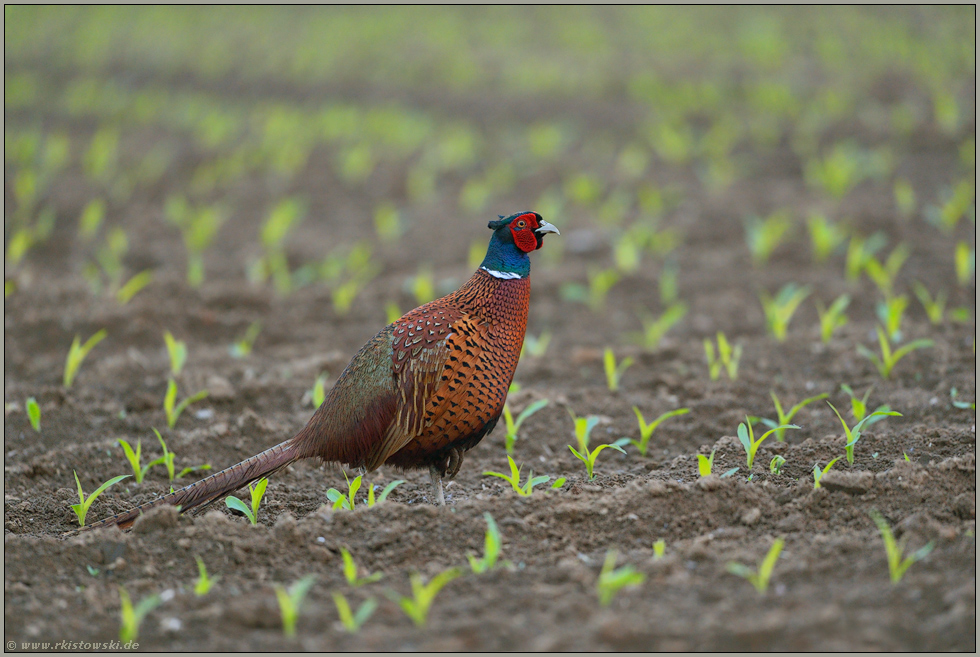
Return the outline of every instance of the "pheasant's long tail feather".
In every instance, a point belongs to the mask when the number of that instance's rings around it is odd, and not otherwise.
[[[295,440],[291,439],[262,452],[237,464],[131,510],[105,519],[83,528],[85,530],[116,525],[122,529],[128,529],[142,513],[152,508],[164,505],[179,505],[181,514],[193,508],[213,502],[257,480],[274,473],[295,461],[306,456],[298,448]]]

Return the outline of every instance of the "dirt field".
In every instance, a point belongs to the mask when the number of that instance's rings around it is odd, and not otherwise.
[[[8,254],[20,223],[19,164],[8,154],[5,166],[5,280],[14,285],[4,303],[4,640],[20,652],[25,642],[106,641],[119,638],[120,585],[136,600],[164,595],[139,628],[141,650],[245,650],[976,650],[975,411],[952,403],[975,400],[975,278],[959,282],[952,258],[958,241],[975,249],[975,200],[949,233],[926,220],[959,179],[975,179],[975,161],[962,150],[975,139],[975,73],[957,75],[961,119],[951,128],[933,121],[927,91],[902,69],[870,72],[852,107],[819,132],[820,154],[844,139],[890,150],[893,164],[885,175],[863,177],[838,198],[814,186],[790,125],[769,144],[744,134],[729,148],[735,176],[725,185],[709,184],[702,156],[678,163],[649,145],[641,174],[626,177],[617,155],[644,130],[642,104],[624,91],[561,98],[475,87],[410,88],[390,79],[312,84],[241,76],[235,66],[205,74],[181,64],[167,69],[131,44],[130,60],[66,64],[64,54],[8,45],[6,75],[31,80],[36,92],[6,106],[6,139],[28,130],[67,136],[72,155],[37,196],[56,213],[52,230],[15,263]],[[339,466],[300,462],[272,478],[255,526],[220,503],[193,517],[153,512],[127,534],[112,528],[65,538],[76,525],[74,469],[86,494],[113,476],[132,472],[117,441],[143,442],[144,463],[162,454],[150,427],[160,429],[180,469],[204,463],[225,468],[294,434],[313,413],[308,390],[324,371],[328,387],[357,349],[384,325],[391,301],[404,311],[418,304],[409,282],[426,265],[439,294],[455,288],[470,275],[469,245],[489,239],[486,220],[522,209],[536,209],[563,231],[533,257],[529,334],[553,336],[544,354],[523,356],[508,403],[517,412],[539,398],[551,403],[524,423],[513,451],[518,465],[567,482],[557,491],[544,484],[523,498],[484,471],[507,471],[503,422],[467,456],[443,507],[432,506],[427,473],[381,469],[364,477],[374,485],[404,479],[384,504],[330,511],[327,488],[347,489]],[[317,144],[294,172],[281,176],[258,164],[209,188],[199,186],[204,168],[253,138],[268,103],[300,113],[340,100],[368,110],[393,103],[435,125],[432,141],[461,124],[480,137],[476,163],[439,169],[430,195],[413,192],[425,144],[393,157],[374,143],[374,166],[360,179],[352,174],[349,144]],[[895,348],[918,338],[935,342],[903,358],[886,381],[856,346],[877,350],[879,287],[867,276],[845,278],[846,241],[822,263],[815,262],[805,221],[820,212],[855,235],[884,234],[881,261],[901,242],[911,249],[893,284],[909,301]],[[843,427],[822,399],[801,409],[782,443],[766,439],[750,472],[736,430],[746,415],[774,418],[771,389],[786,406],[822,393],[853,422],[843,383],[902,414],[870,425],[855,447],[853,465],[840,458],[816,489],[812,469],[844,454]],[[667,259],[646,249],[636,269],[624,267],[600,309],[576,301],[567,283],[586,284],[589,268],[617,270],[614,244],[645,212],[636,198],[645,183],[664,190],[665,205],[654,223],[681,236]],[[171,95],[194,94],[243,117],[238,137],[209,142],[177,119],[132,120],[135,92],[152,88]],[[187,282],[187,250],[180,231],[166,219],[166,200],[175,193],[224,206],[228,217],[204,253],[205,279],[196,289]],[[259,235],[273,205],[284,197],[303,197],[306,216],[282,243],[295,286],[287,295],[248,274],[264,251]],[[657,428],[647,453],[602,451],[593,482],[565,445],[576,445],[570,413],[599,416],[592,445],[639,435],[634,405],[648,420],[675,408],[691,409]],[[336,307],[337,281],[302,282],[302,266],[369,243],[377,270],[344,313]],[[95,293],[84,271],[112,227],[125,229],[124,280],[149,268],[154,280],[124,305],[111,293]],[[689,310],[659,344],[646,348],[631,340],[644,309],[658,316],[664,309],[659,285],[668,262],[677,263],[678,296]],[[88,523],[149,500],[170,489],[166,468],[156,465],[139,485],[131,477],[109,489],[90,507]],[[427,578],[455,565],[464,571],[436,597],[426,626],[419,629],[385,593],[408,594],[413,571]],[[787,209],[794,227],[764,265],[754,265],[746,239],[746,218]],[[206,387],[210,397],[189,406],[171,430],[162,407],[170,373],[164,330],[187,343],[188,361],[176,380],[181,398]],[[790,283],[811,286],[782,343],[770,335],[759,296]],[[515,133],[545,120],[576,126],[567,148],[549,161],[512,145]],[[931,542],[934,549],[892,585],[882,538],[868,514],[878,509],[911,553]],[[86,76],[123,89],[114,110],[101,114],[58,101],[73,82]],[[595,585],[609,549],[647,578],[600,607]],[[737,379],[710,380],[703,342],[720,331],[743,349]],[[284,638],[274,586],[317,576],[302,608],[296,638]],[[504,566],[482,576],[471,573],[465,555],[483,551],[486,512],[500,525]],[[105,124],[119,129],[116,175],[98,179],[86,149]],[[786,541],[765,594],[726,569],[730,561],[755,566],[779,537]],[[926,108],[907,133],[858,118],[860,108],[898,105]],[[90,352],[69,390],[61,384],[65,357],[76,333],[84,340],[104,327],[109,335]],[[161,143],[171,155],[157,178],[141,178],[128,195],[112,185]],[[355,606],[372,597],[379,607],[357,634],[343,630],[331,595],[341,590]],[[815,298],[825,305],[847,293],[849,322],[822,342]],[[912,290],[915,282],[950,295],[944,320],[933,325]],[[491,189],[483,207],[468,202],[468,183],[491,180],[500,162],[512,163],[512,183]],[[108,199],[105,220],[90,243],[79,237],[79,215],[96,196]],[[354,589],[343,579],[341,547],[382,580]],[[399,210],[402,234],[391,242],[379,238],[373,217],[384,202]],[[634,359],[616,392],[606,389],[604,348]],[[254,321],[262,325],[250,354],[235,358],[229,350]],[[622,189],[631,197],[620,222],[597,219]],[[567,182],[586,171],[604,186],[596,201]],[[916,208],[904,217],[894,187],[900,179],[915,189]],[[217,584],[205,596],[195,596],[198,555]],[[33,431],[24,407],[31,396],[41,407],[40,432]],[[696,455],[714,452],[714,475],[700,478]],[[29,23],[37,35],[68,29],[34,16]],[[547,190],[559,190],[554,214],[539,205]],[[786,459],[780,474],[769,471],[776,455]]]

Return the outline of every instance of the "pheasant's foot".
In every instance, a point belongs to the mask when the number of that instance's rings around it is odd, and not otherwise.
[[[449,451],[448,460],[448,464],[444,476],[448,479],[454,479],[460,469],[463,459],[463,452],[458,449],[454,448]]]
[[[435,504],[441,506],[445,506],[445,499],[442,484],[442,478],[439,469],[434,465],[430,465],[429,471],[433,489]]]

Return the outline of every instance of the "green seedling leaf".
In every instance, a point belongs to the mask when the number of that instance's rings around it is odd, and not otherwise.
[[[268,479],[264,477],[254,484],[249,485],[249,489],[251,500],[251,507],[248,506],[237,497],[227,497],[225,501],[228,508],[242,512],[249,520],[252,525],[256,525],[258,511],[268,483]]]
[[[619,390],[619,382],[622,375],[634,362],[634,358],[628,357],[624,358],[617,366],[615,355],[612,349],[606,348],[604,354],[604,367],[608,388],[611,392]]]
[[[94,577],[98,576],[101,571],[99,571],[101,570],[90,565],[86,565],[86,569],[89,574],[93,577]]]
[[[121,305],[125,305],[139,292],[152,282],[153,278],[153,271],[148,269],[140,272],[131,277],[116,293],[117,300]]]
[[[322,373],[317,379],[311,391],[311,398],[314,408],[318,409],[325,399],[325,386],[327,378],[326,373]]]
[[[121,617],[120,640],[125,643],[135,641],[138,637],[139,628],[146,615],[162,603],[161,597],[155,594],[143,599],[134,608],[127,590],[121,586],[118,587],[121,606]]]
[[[341,547],[341,551],[343,562],[343,571],[348,584],[355,587],[359,587],[371,583],[377,582],[383,577],[383,573],[375,573],[366,575],[362,577],[358,577],[358,568],[353,559],[349,551],[345,548]]]
[[[551,489],[558,490],[564,485],[566,481],[566,477],[559,477],[551,484]]]
[[[501,548],[502,543],[499,530],[495,522],[490,514],[485,512],[483,516],[487,524],[487,530],[485,536],[485,543],[484,556],[478,559],[470,553],[466,554],[472,570],[475,574],[481,574],[493,569],[497,563]]]
[[[740,467],[736,467],[727,471],[720,476],[722,478],[727,478],[731,477],[735,474],[740,470]]]
[[[40,426],[41,410],[36,400],[33,396],[26,399],[25,406],[29,421],[32,427],[36,432],[40,433]]]
[[[746,222],[745,230],[747,244],[752,255],[754,265],[760,267],[766,263],[777,247],[781,244],[792,228],[792,216],[788,210],[781,210],[773,213],[764,220],[758,217],[750,217]]]
[[[879,302],[876,306],[876,313],[878,318],[884,326],[887,333],[894,343],[901,339],[901,324],[905,310],[907,309],[909,302],[908,298],[904,295],[888,297],[885,301]]]
[[[811,403],[828,397],[828,393],[823,393],[819,395],[805,399],[792,407],[788,413],[783,411],[783,407],[775,393],[771,389],[770,394],[773,401],[775,409],[777,413],[777,422],[766,421],[774,427],[778,425],[784,425],[788,426],[794,416],[803,408]],[[776,428],[775,433],[777,441],[784,442],[785,434],[785,429]]]
[[[770,333],[780,342],[784,342],[786,338],[789,324],[798,307],[810,294],[810,286],[799,287],[792,283],[788,283],[773,297],[764,291],[760,293],[760,300],[762,304]]]
[[[633,338],[649,350],[656,349],[668,331],[686,316],[688,309],[687,304],[674,300],[666,309],[659,318],[655,318],[648,313],[642,313],[641,320],[644,330]]]
[[[199,577],[195,580],[194,587],[194,594],[199,597],[207,594],[215,583],[221,578],[219,577],[209,578],[206,567],[203,561],[199,556],[195,556],[199,572]]]
[[[647,576],[643,573],[637,572],[633,566],[627,565],[616,569],[615,565],[618,554],[616,550],[609,550],[606,554],[605,560],[596,585],[601,606],[608,606],[619,591],[624,588],[635,588],[644,582]]]
[[[775,455],[770,463],[770,472],[774,474],[778,475],[782,474],[782,469],[786,462],[786,459],[780,455]]]
[[[66,389],[70,388],[77,373],[82,363],[90,351],[101,341],[108,335],[105,329],[102,329],[93,335],[82,346],[79,335],[76,335],[71,346],[67,357],[64,371],[63,384]]]
[[[853,465],[854,457],[854,446],[861,437],[862,428],[876,417],[881,416],[895,416],[902,417],[900,413],[888,410],[878,410],[865,417],[852,427],[848,427],[847,423],[843,420],[840,414],[834,405],[828,401],[828,405],[833,409],[844,429],[846,441],[845,447],[847,460],[849,465]]]
[[[663,413],[657,418],[648,424],[644,418],[638,407],[634,406],[633,409],[638,421],[640,433],[640,441],[631,440],[630,443],[636,446],[641,455],[646,455],[651,437],[657,428],[664,420],[689,413],[691,409],[685,408],[677,409]]]
[[[711,455],[706,457],[702,454],[697,454],[699,477],[705,477],[711,475],[713,466],[713,461],[716,450],[712,450]]]
[[[262,326],[261,322],[255,321],[247,328],[245,333],[242,338],[238,340],[229,347],[230,354],[236,358],[242,358],[248,356],[251,352],[255,341],[260,333]]]
[[[507,454],[513,454],[513,447],[518,437],[518,433],[524,421],[543,408],[551,402],[545,398],[534,402],[527,407],[514,419],[508,404],[505,403],[504,412],[504,416],[506,428],[505,437],[505,447]]]
[[[118,442],[123,449],[126,458],[133,470],[136,483],[142,483],[146,475],[150,468],[163,462],[164,458],[159,458],[150,462],[146,466],[141,466],[141,441],[138,440],[136,451],[132,449],[130,444],[126,440],[119,439]]]
[[[820,480],[833,466],[841,457],[837,457],[832,460],[822,469],[819,466],[819,464],[815,464],[813,469],[814,487],[815,489],[821,487]]]
[[[393,591],[386,591],[386,596],[398,605],[411,619],[417,627],[424,627],[432,604],[437,594],[448,583],[462,574],[461,569],[453,567],[433,577],[428,583],[423,583],[421,575],[413,572],[410,577],[413,597],[401,596]]]
[[[109,487],[130,476],[131,475],[123,475],[112,478],[97,488],[91,495],[86,498],[84,494],[76,472],[73,471],[77,487],[80,502],[71,506],[77,517],[80,526],[84,526],[87,513],[93,502]]]
[[[356,633],[370,617],[377,608],[377,601],[373,598],[369,598],[363,602],[356,613],[352,613],[350,606],[346,598],[342,593],[335,591],[332,596],[336,606],[340,620],[346,630],[351,633]]]
[[[742,350],[742,345],[731,346],[723,332],[717,332],[717,359],[715,353],[715,347],[709,339],[704,339],[704,347],[709,367],[710,380],[717,380],[720,376],[723,366],[730,380],[734,381],[737,377],[737,373]]]
[[[934,342],[929,339],[916,340],[905,345],[893,352],[886,333],[882,326],[877,326],[877,331],[881,353],[881,358],[863,345],[857,345],[858,354],[872,361],[881,376],[885,380],[889,379],[894,366],[904,357],[913,351],[934,346]]]
[[[507,456],[511,474],[507,475],[499,472],[487,471],[483,472],[483,476],[492,476],[500,478],[510,483],[514,491],[523,497],[527,497],[531,496],[534,487],[549,480],[551,476],[545,476],[533,477],[533,471],[529,472],[528,478],[523,487],[520,483],[520,473],[523,466],[519,468],[514,461],[510,455]]]
[[[813,258],[816,263],[825,262],[829,257],[847,238],[847,231],[841,226],[828,221],[823,215],[813,214],[808,220],[808,227],[811,239]]]
[[[171,374],[175,377],[179,375],[182,370],[187,359],[187,350],[186,343],[175,339],[169,331],[164,331],[164,338],[170,362]]]
[[[165,395],[164,404],[164,408],[166,415],[169,428],[173,428],[181,415],[188,405],[204,399],[209,395],[208,390],[202,390],[186,398],[179,403],[175,405],[177,393],[177,385],[174,379],[170,378],[168,381],[168,387]]]
[[[759,593],[763,594],[767,591],[773,570],[783,548],[784,539],[776,539],[765,557],[756,569],[734,562],[729,562],[726,567],[729,573],[745,578],[754,586]]]
[[[163,451],[163,456],[158,460],[165,465],[168,472],[169,481],[173,482],[174,478],[175,462],[175,454],[170,451],[159,432],[154,428],[152,428],[160,444]]]
[[[817,308],[821,329],[821,339],[824,344],[829,343],[835,331],[847,324],[849,320],[845,313],[845,311],[851,301],[850,296],[846,294],[842,294],[831,303],[830,307],[825,309],[823,305],[819,300],[815,300],[815,304]]]
[[[968,243],[964,241],[957,242],[954,254],[954,262],[957,279],[959,283],[962,287],[966,287],[975,276],[975,249],[970,247]]]
[[[913,281],[913,287],[914,291],[928,317],[930,322],[934,325],[938,325],[943,322],[947,300],[947,295],[945,290],[941,290],[937,293],[935,298],[932,298],[927,288],[919,281]]]
[[[622,449],[622,445],[632,442],[627,438],[622,438],[611,444],[598,445],[595,449],[590,451],[586,445],[584,449],[581,453],[569,444],[568,446],[573,455],[584,463],[587,470],[588,481],[595,479],[594,466],[599,453],[606,448],[612,448],[626,455],[626,451]]]
[[[654,559],[658,560],[664,557],[665,553],[666,544],[664,539],[659,539],[653,543],[653,549]]]
[[[912,564],[926,557],[932,550],[935,542],[931,541],[908,557],[902,558],[906,544],[906,538],[896,541],[890,526],[881,514],[873,509],[869,512],[881,535],[885,546],[890,576],[893,585],[898,584],[904,574]]]
[[[376,503],[382,503],[395,488],[399,485],[405,483],[404,480],[395,480],[386,485],[375,501],[374,492],[375,486],[370,486],[368,489],[368,498],[367,503],[369,508],[373,507]]]
[[[743,446],[747,457],[747,468],[751,470],[758,448],[767,437],[780,429],[798,429],[801,427],[794,425],[780,425],[763,434],[759,439],[755,439],[754,432],[750,419],[746,415],[746,423],[740,423],[737,432],[739,440]]]
[[[893,295],[894,282],[901,268],[910,254],[910,248],[904,243],[900,243],[892,252],[883,264],[870,255],[866,259],[864,265],[865,271],[885,297],[890,299]]]
[[[177,479],[185,478],[184,477],[195,472],[211,470],[212,466],[209,464],[202,464],[202,465],[187,467],[183,468],[175,477]]]
[[[288,590],[281,585],[277,584],[275,590],[280,609],[284,634],[291,638],[295,636],[297,623],[303,600],[317,578],[313,575],[307,575],[292,584]]]
[[[536,337],[530,334],[526,334],[524,343],[522,347],[521,358],[527,353],[530,357],[538,358],[542,357],[546,352],[551,341],[552,335],[550,331],[545,331]],[[481,245],[480,260],[483,258],[482,246]]]

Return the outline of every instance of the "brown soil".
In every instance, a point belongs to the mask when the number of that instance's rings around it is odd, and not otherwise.
[[[142,441],[146,455],[160,455],[150,428],[167,426],[161,406],[169,369],[161,334],[167,329],[188,343],[189,361],[179,380],[181,396],[207,386],[212,397],[190,408],[165,435],[180,468],[204,462],[223,468],[291,436],[313,412],[304,395],[320,371],[336,378],[352,354],[385,323],[385,302],[413,306],[403,281],[431,261],[437,280],[452,288],[470,274],[464,262],[470,240],[488,238],[484,220],[452,221],[458,186],[409,216],[410,229],[397,245],[376,250],[385,267],[344,317],[334,312],[328,290],[308,285],[285,298],[247,281],[242,270],[259,253],[255,236],[277,189],[253,177],[232,190],[239,211],[207,254],[208,279],[199,291],[186,286],[181,238],[161,217],[162,198],[187,183],[195,157],[189,148],[157,189],[136,194],[117,219],[130,236],[129,270],[156,267],[156,281],[126,305],[90,294],[82,277],[83,250],[75,243],[75,219],[87,200],[80,172],[70,170],[53,194],[60,216],[51,240],[31,252],[5,305],[4,368],[4,422],[4,640],[18,642],[107,641],[118,637],[120,584],[136,599],[171,591],[140,628],[140,647],[149,650],[975,650],[975,412],[951,406],[950,388],[963,400],[975,400],[975,323],[933,326],[913,299],[902,329],[906,340],[929,337],[936,346],[907,356],[885,382],[854,346],[874,346],[876,291],[868,279],[848,284],[840,251],[825,264],[813,265],[802,224],[764,269],[753,268],[743,238],[742,216],[786,205],[802,217],[821,206],[785,144],[760,159],[753,173],[713,196],[699,189],[695,176],[675,182],[689,193],[664,222],[685,231],[679,251],[681,298],[691,306],[687,316],[653,352],[628,345],[622,335],[639,329],[636,307],[657,308],[660,265],[650,260],[613,289],[602,314],[560,298],[562,283],[585,280],[586,266],[614,262],[603,232],[594,240],[581,231],[593,226],[584,210],[547,218],[563,230],[558,240],[590,247],[548,267],[534,263],[529,333],[554,333],[546,356],[523,359],[515,378],[523,387],[509,402],[518,410],[539,397],[553,402],[526,422],[516,446],[516,460],[537,473],[568,477],[564,488],[521,498],[483,471],[506,471],[503,422],[468,455],[442,509],[430,505],[427,473],[382,469],[365,477],[376,484],[405,479],[384,504],[351,512],[324,510],[327,488],[346,489],[340,468],[302,462],[273,477],[255,527],[220,504],[194,518],[152,513],[131,533],[105,530],[64,538],[74,526],[74,469],[87,492],[128,468],[117,440]],[[308,194],[311,216],[290,239],[289,255],[294,264],[320,258],[338,243],[372,237],[371,208],[379,197],[402,203],[404,170],[379,168],[368,192],[351,193],[315,155],[292,191]],[[864,235],[879,230],[914,247],[897,285],[909,291],[912,280],[953,291],[950,306],[975,306],[975,291],[958,288],[950,258],[956,239],[971,239],[967,222],[950,238],[923,221],[898,221],[890,186],[863,183],[838,210]],[[840,423],[823,401],[801,410],[784,444],[766,440],[749,475],[735,429],[746,414],[772,416],[771,389],[790,403],[826,391],[837,408],[849,408],[842,382],[904,414],[873,425],[858,444],[853,466],[840,459],[820,490],[813,487],[812,468],[844,453]],[[851,292],[850,323],[822,345],[812,298],[802,305],[783,344],[768,336],[756,291],[773,291],[788,281],[809,285],[823,302]],[[566,446],[575,443],[568,411],[602,416],[593,442],[638,436],[633,405],[649,419],[677,406],[692,410],[658,428],[647,456],[603,451],[592,483]],[[425,628],[417,628],[384,592],[408,593],[410,572],[433,575],[455,565],[465,570],[438,595]],[[934,135],[904,155],[902,173],[925,191],[956,166],[956,144]],[[90,521],[131,507],[168,490],[165,470],[156,466],[140,486],[129,479],[109,489],[88,512]],[[911,551],[933,541],[935,549],[893,585],[870,509],[879,509]],[[745,348],[737,381],[709,381],[701,340],[720,330]],[[595,585],[607,549],[647,576],[642,586],[621,591],[607,609],[599,606]],[[311,574],[318,577],[303,608],[295,640],[283,638],[273,586]],[[506,566],[482,577],[469,572],[465,555],[483,550],[486,511],[500,524]],[[725,569],[730,561],[756,565],[779,536],[787,541],[765,595]],[[70,391],[61,387],[63,358],[75,333],[85,338],[104,326],[110,336],[90,354]],[[356,604],[370,596],[380,600],[377,610],[358,635],[343,632],[330,594],[337,589]],[[501,213],[525,209],[552,180],[529,177],[492,205]],[[607,391],[600,355],[607,345],[636,359],[616,393]],[[341,546],[382,581],[352,590],[341,573]],[[232,358],[227,348],[256,319],[264,326],[250,357]],[[699,478],[695,454],[714,451],[716,474],[742,466],[731,478]],[[197,554],[218,583],[203,597],[194,596]],[[42,431],[32,431],[22,404],[31,395],[41,404]],[[768,464],[777,453],[787,459],[782,475],[770,474]],[[582,116],[605,116],[611,107],[597,100]],[[651,544],[666,540],[666,556],[655,560]],[[480,119],[481,106],[453,107]]]

